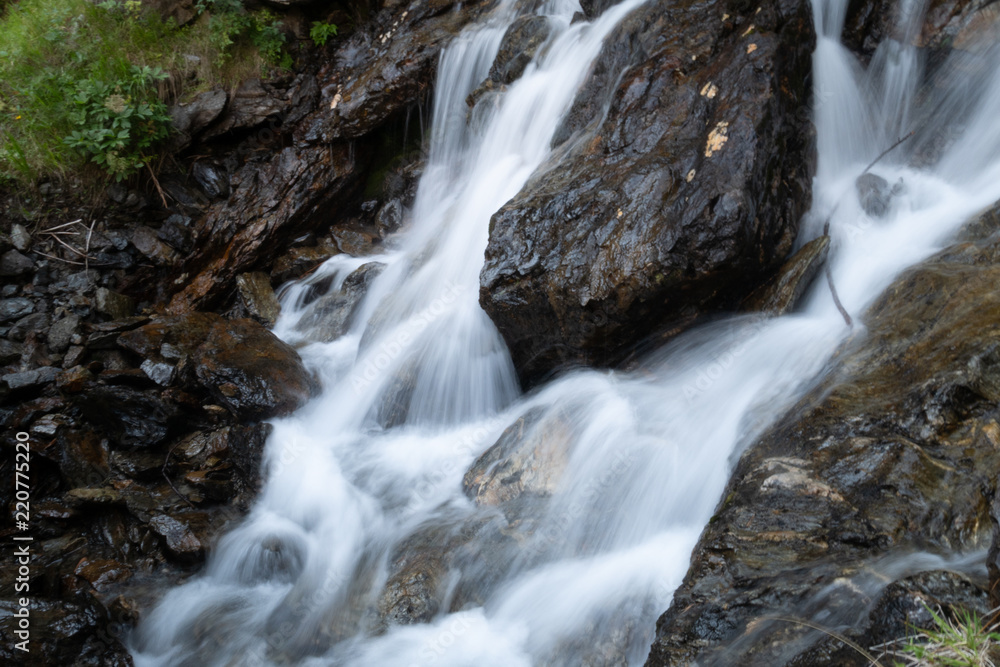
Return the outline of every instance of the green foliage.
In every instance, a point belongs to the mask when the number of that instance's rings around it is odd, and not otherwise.
[[[220,85],[231,86],[247,78],[264,75],[269,67],[291,65],[277,19],[267,10],[248,12],[239,0],[209,0],[203,15],[191,25],[179,28],[135,0],[102,0],[99,5],[87,0],[21,0],[7,5],[0,21],[0,178],[30,184],[40,178],[71,174],[93,175],[87,164],[97,164],[103,173],[120,180],[141,167],[155,152],[170,128],[164,101],[168,94],[177,98]]]
[[[280,30],[281,22],[268,9],[262,9],[251,12],[247,11],[240,0],[200,0],[196,5],[200,13],[209,13],[209,27],[211,43],[218,49],[223,60],[230,58],[232,54],[231,47],[242,39],[246,40],[257,48],[266,62],[283,67],[291,66],[290,57],[284,50],[285,36]]]
[[[310,30],[310,38],[317,46],[323,46],[328,41],[329,37],[337,35],[337,26],[333,24],[318,21],[314,21]]]
[[[64,140],[67,145],[80,150],[119,181],[142,167],[152,156],[150,150],[169,134],[171,119],[166,106],[158,97],[154,86],[155,82],[166,78],[167,74],[157,68],[132,66],[127,77],[111,83],[87,78],[77,82],[73,98],[74,108],[70,116],[75,128]]]
[[[904,639],[893,642],[900,647],[888,653],[903,661],[894,661],[895,667],[994,667],[994,653],[1000,640],[1000,633],[990,631],[977,614],[964,610],[957,612],[954,619],[948,619],[941,611],[936,612],[925,606],[933,618],[934,628],[918,629]]]

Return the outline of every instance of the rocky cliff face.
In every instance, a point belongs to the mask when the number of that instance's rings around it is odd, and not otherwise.
[[[709,310],[734,304],[789,252],[800,218],[809,206],[810,150],[806,78],[813,41],[808,2],[769,2],[756,6],[721,3],[652,1],[637,9],[612,33],[557,136],[558,149],[548,165],[494,216],[481,281],[481,303],[502,333],[524,381],[529,384],[554,368],[575,363],[614,364],[647,335],[667,330],[677,333]]]
[[[987,547],[992,535],[989,508],[1000,475],[998,391],[1000,301],[994,287],[1000,275],[1000,206],[969,226],[962,241],[903,274],[878,298],[864,318],[868,333],[844,344],[826,378],[740,459],[721,503],[694,552],[691,568],[668,611],[658,621],[657,634],[647,665],[722,664],[761,665],[817,665],[868,664],[867,660],[844,644],[793,621],[819,621],[826,627],[846,626],[845,635],[865,647],[899,638],[908,623],[930,620],[915,601],[987,611],[986,591],[953,573],[901,580],[880,591],[893,577],[888,554],[902,555],[929,547],[962,553]],[[893,600],[907,590],[910,602],[899,606]],[[773,619],[792,614],[793,622]],[[883,577],[873,587],[870,577]]]

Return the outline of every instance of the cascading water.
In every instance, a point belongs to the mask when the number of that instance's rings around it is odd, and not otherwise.
[[[515,194],[548,156],[550,140],[607,33],[643,0],[626,0],[591,24],[571,21],[576,0],[553,0],[542,6],[555,28],[540,56],[508,90],[467,119],[465,98],[485,76],[514,12],[511,1],[448,47],[441,61],[429,158],[407,230],[388,254],[361,259],[337,256],[307,281],[287,289],[276,333],[294,343],[323,338],[324,323],[304,297],[313,286],[326,282],[335,293],[350,273],[369,261],[383,264],[349,326],[332,341],[305,344],[301,355],[321,376],[324,394],[293,416],[277,421],[267,451],[265,488],[248,518],[218,544],[204,575],[170,592],[137,630],[132,642],[137,665],[487,665],[580,664],[588,656],[611,650],[637,665],[646,658],[654,624],[687,569],[689,553],[719,499],[733,457],[797,397],[849,331],[818,280],[801,314],[774,319],[740,316],[687,334],[646,360],[642,374],[578,370],[523,398],[502,341],[478,305],[478,280],[491,214]],[[991,113],[1000,103],[1000,71],[995,54],[973,53],[946,89],[920,100],[921,69],[917,51],[905,40],[882,45],[865,72],[839,42],[847,1],[816,0],[817,47],[814,66],[819,154],[813,212],[803,225],[802,241],[817,235],[829,217],[833,240],[832,271],[844,304],[855,316],[904,267],[932,253],[968,217],[1000,198],[1000,132]],[[474,505],[461,490],[464,472],[518,418],[528,437],[542,442],[550,477],[540,473],[547,492],[522,503],[518,522]],[[422,624],[383,626],[377,613],[396,553],[406,553],[416,535],[434,536],[414,547],[437,559],[448,544],[457,552],[437,586],[441,603]],[[872,159],[913,128],[918,134],[871,169],[898,186],[882,221],[865,216],[853,184]],[[943,136],[947,144],[930,168],[907,167],[909,156],[927,153]],[[904,36],[919,26],[920,7],[902,12]]]

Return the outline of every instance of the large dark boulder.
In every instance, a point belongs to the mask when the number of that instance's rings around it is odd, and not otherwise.
[[[690,325],[700,313],[735,303],[782,262],[791,248],[798,221],[809,205],[810,133],[805,107],[810,52],[814,41],[808,3],[800,0],[774,0],[758,6],[719,2],[650,2],[632,12],[611,34],[556,138],[562,156],[540,172],[492,218],[479,299],[505,339],[523,379],[529,383],[557,366],[581,362],[611,364],[621,359],[631,347],[656,330]]]
[[[296,351],[258,323],[249,319],[227,320],[212,313],[193,313],[189,315],[166,317],[120,335],[118,344],[144,358],[143,369],[153,380],[165,385],[176,383],[193,390],[204,389],[220,404],[241,419],[262,419],[290,413],[311,396],[317,386]]]
[[[882,614],[874,594],[905,569],[903,555],[916,551],[965,552],[986,548],[991,539],[990,502],[1000,478],[1000,389],[1000,297],[994,288],[1000,276],[1000,217],[996,210],[969,226],[969,237],[901,275],[872,305],[864,319],[868,334],[844,344],[825,379],[744,454],[733,473],[722,502],[693,552],[691,569],[657,626],[657,637],[646,665],[727,664],[776,666],[867,664],[862,657],[822,647],[827,636],[795,623],[769,621],[776,616],[790,616],[836,629],[857,642],[893,639],[885,628],[902,628],[906,619],[888,598]],[[980,600],[972,608],[985,608],[986,592],[968,593],[966,584],[956,580],[937,587],[923,599]]]

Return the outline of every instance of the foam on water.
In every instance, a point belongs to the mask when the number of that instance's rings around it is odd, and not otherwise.
[[[381,257],[334,257],[309,279],[285,289],[278,335],[299,344],[309,335],[296,327],[319,283],[336,292],[348,274],[370,260],[384,263],[346,333],[334,341],[304,344],[301,356],[322,378],[323,394],[294,415],[277,421],[267,446],[264,489],[247,519],[218,543],[203,575],[169,592],[131,638],[136,665],[187,665],[520,666],[554,658],[573,666],[600,642],[614,635],[632,665],[644,662],[654,625],[686,571],[691,550],[718,501],[734,458],[810,385],[848,331],[823,282],[817,280],[800,313],[778,319],[738,316],[687,333],[647,359],[640,373],[578,370],[522,397],[503,341],[478,305],[478,281],[491,217],[549,157],[549,142],[608,32],[642,0],[626,0],[593,23],[571,22],[576,0],[550,0],[539,10],[553,20],[553,35],[519,81],[468,120],[465,98],[485,78],[504,31],[515,16],[512,1],[458,37],[441,58],[428,162],[405,233]],[[832,271],[844,305],[856,318],[899,271],[939,249],[963,221],[1000,198],[1000,66],[990,49],[958,54],[942,68],[947,75],[930,94],[921,94],[922,56],[905,41],[882,44],[866,70],[838,43],[847,0],[816,0],[815,98],[819,153],[813,212],[803,221],[800,244],[815,237],[830,219]],[[380,635],[371,610],[385,583],[392,551],[421,525],[459,526],[477,511],[461,490],[463,474],[511,423],[528,414],[538,423],[559,423],[567,439],[565,469],[551,498],[536,505],[537,525],[499,578],[471,584],[483,603],[448,613],[447,605],[426,624],[391,627]],[[917,133],[871,169],[902,188],[884,221],[866,217],[854,192],[854,180],[873,159],[912,129]],[[900,35],[914,34],[922,9],[904,10]],[[930,155],[918,169],[913,156]]]

